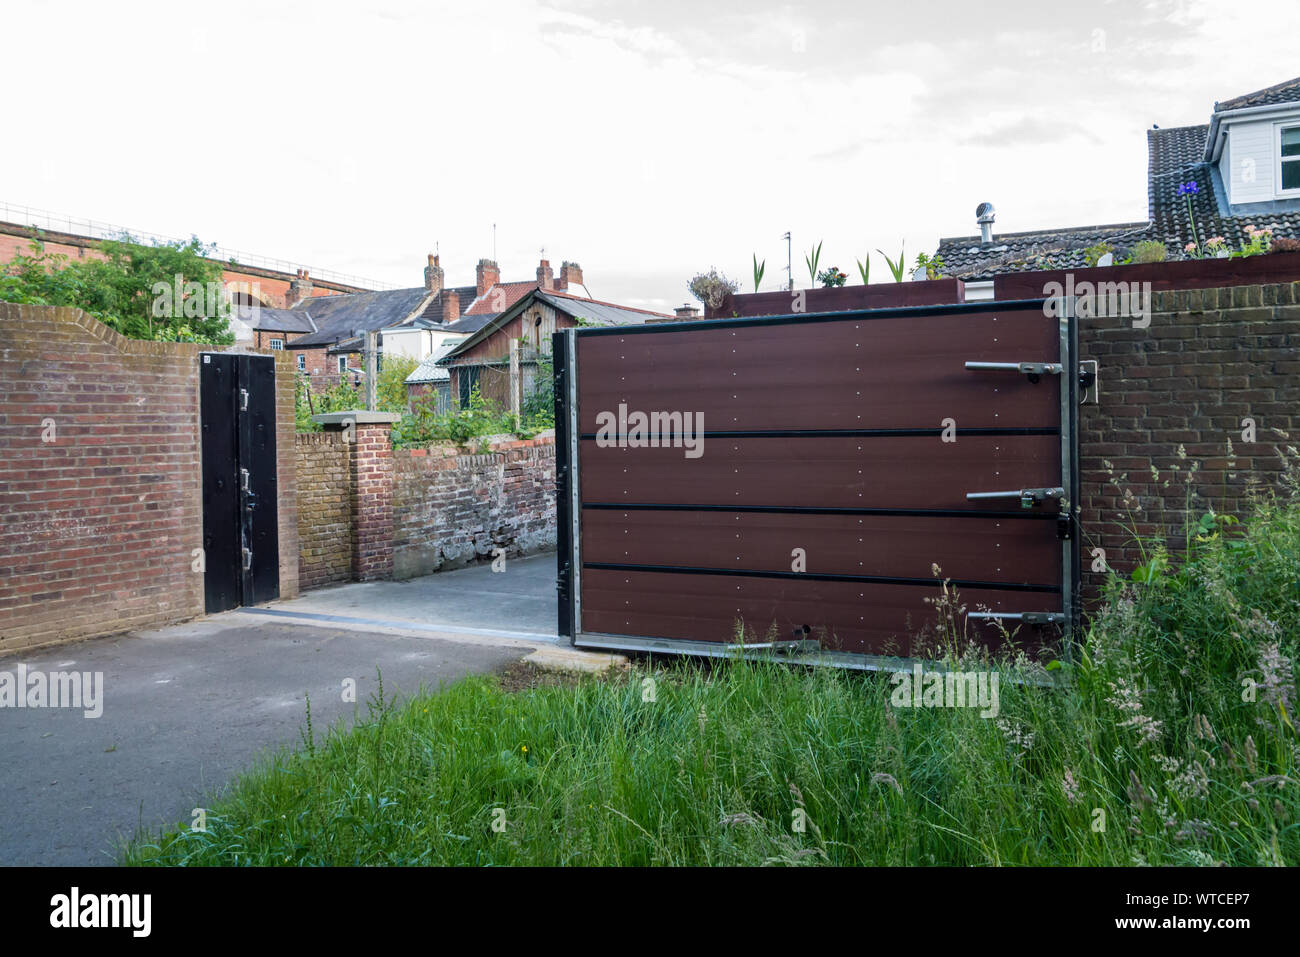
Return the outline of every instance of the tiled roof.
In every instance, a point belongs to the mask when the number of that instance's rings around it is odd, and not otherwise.
[[[1197,238],[1202,241],[1221,235],[1232,250],[1248,239],[1246,227],[1274,226],[1274,237],[1300,238],[1300,203],[1269,204],[1270,211],[1239,213],[1228,206],[1222,182],[1213,164],[1205,162],[1210,125],[1148,129],[1148,223],[1131,223],[994,235],[992,243],[982,244],[978,236],[941,239],[937,252],[943,259],[942,275],[969,281],[989,278],[997,274],[1037,270],[1085,267],[1084,249],[1104,241],[1115,247],[1119,258],[1139,240],[1157,240],[1165,243],[1169,259],[1183,258],[1185,245],[1193,241],[1187,199],[1190,194]],[[1217,105],[1216,112],[1252,106],[1300,102],[1300,77]],[[1182,195],[1178,190],[1191,183],[1191,191]]]
[[[404,381],[408,384],[412,384],[445,381],[449,380],[450,374],[447,368],[438,365],[437,361],[455,348],[462,340],[458,338],[454,339],[448,338],[429,356],[424,359],[408,376]]]
[[[529,281],[496,283],[466,307],[462,302],[462,316],[475,316],[480,315],[489,316],[496,315],[508,309],[530,292],[538,287],[538,281]]]
[[[584,318],[603,325],[628,325],[645,323],[649,319],[673,318],[665,314],[593,300],[551,290],[543,291],[534,287],[529,293],[534,294],[557,310],[574,318]],[[517,299],[514,305],[497,315],[489,317],[472,334],[457,342],[440,360],[445,364],[450,364],[453,357],[472,348],[492,333],[495,327],[505,324],[527,307],[528,294]],[[454,323],[447,328],[456,328]]]
[[[425,287],[311,298],[294,306],[293,312],[308,315],[319,330],[295,341],[294,346],[328,345],[352,336],[355,330],[375,331],[398,324],[423,312],[424,301],[431,296]]]
[[[607,325],[621,325],[640,324],[652,319],[674,318],[667,314],[631,307],[623,306],[551,290],[538,290],[539,297],[560,311],[575,318],[580,318]]]
[[[316,329],[304,314],[290,310],[269,307],[240,305],[235,309],[235,318],[247,323],[250,328],[263,331],[298,332],[310,333]]]
[[[1164,242],[1171,258],[1180,258],[1184,246],[1193,240],[1189,222],[1187,196],[1178,193],[1183,184],[1196,184],[1191,196],[1197,234],[1202,242],[1214,236],[1223,236],[1230,248],[1235,249],[1247,238],[1245,226],[1263,227],[1276,224],[1275,237],[1300,238],[1300,210],[1233,215],[1220,195],[1222,188],[1212,171],[1215,167],[1201,161],[1208,126],[1148,130],[1149,151],[1149,206],[1152,223],[1148,238]]]
[[[1296,102],[1300,102],[1300,76],[1272,86],[1224,101],[1215,103],[1215,112],[1220,112],[1256,106],[1272,105]]]
[[[994,234],[990,243],[982,245],[980,235],[941,239],[936,253],[943,258],[942,276],[970,281],[991,278],[994,274],[1050,269],[1080,268],[1087,265],[1084,250],[1103,241],[1117,247],[1143,239],[1149,223],[1141,222],[1000,234]]]

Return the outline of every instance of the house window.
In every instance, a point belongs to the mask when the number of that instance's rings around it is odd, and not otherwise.
[[[347,373],[347,356],[338,356],[338,370],[339,374],[344,375]]]
[[[297,357],[297,368],[299,372],[306,372],[306,356],[300,353]]]
[[[1300,192],[1300,126],[1279,127],[1279,155],[1280,171],[1279,180],[1281,192]]]
[[[269,348],[273,351],[279,351],[283,350],[284,344],[284,339],[271,338],[269,342]]]

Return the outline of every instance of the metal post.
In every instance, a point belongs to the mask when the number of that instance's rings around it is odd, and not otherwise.
[[[377,351],[376,339],[378,334],[373,331],[367,331],[365,335],[366,400],[366,408],[370,411],[377,411],[377,371],[376,367]]]

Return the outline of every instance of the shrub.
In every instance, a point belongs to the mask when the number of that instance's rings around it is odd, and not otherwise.
[[[1152,240],[1144,240],[1134,244],[1132,256],[1134,263],[1153,263],[1166,261],[1167,249],[1163,242]]]
[[[709,308],[716,309],[720,307],[728,295],[735,293],[738,288],[738,283],[730,279],[712,267],[709,272],[697,274],[688,284],[688,289],[692,296]]]
[[[840,287],[844,285],[847,279],[847,275],[836,267],[832,266],[817,273],[816,279],[823,287],[828,288]]]

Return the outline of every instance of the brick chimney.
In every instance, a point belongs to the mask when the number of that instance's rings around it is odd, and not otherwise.
[[[482,296],[494,285],[500,281],[500,272],[497,262],[484,258],[479,261],[476,268],[477,285],[476,296]]]
[[[439,264],[439,256],[430,254],[428,258],[428,263],[424,271],[425,289],[431,293],[437,293],[443,288],[444,274]]]
[[[675,308],[674,313],[677,318],[685,320],[700,318],[700,311],[698,307],[689,303],[687,303]]]
[[[545,290],[551,290],[555,289],[555,284],[553,271],[547,259],[541,259],[536,274],[539,287]]]
[[[459,294],[453,289],[445,289],[441,291],[440,300],[441,307],[440,320],[445,324],[456,321],[460,316]]]
[[[312,286],[307,269],[298,269],[295,279],[291,280],[285,299],[285,308],[290,308],[311,296]]]
[[[580,265],[575,262],[564,261],[562,265],[558,282],[556,287],[561,290],[568,290],[571,285],[582,285],[583,281],[582,271]]]

